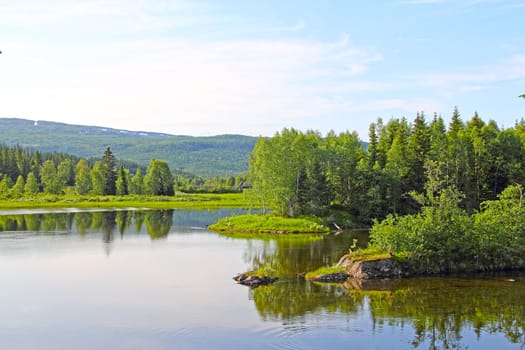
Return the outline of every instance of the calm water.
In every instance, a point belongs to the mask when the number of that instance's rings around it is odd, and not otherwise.
[[[231,214],[230,210],[206,211],[96,211],[88,212],[67,210],[59,213],[33,212],[0,212],[0,349],[342,349],[525,349],[525,275],[520,273],[474,277],[424,278],[362,284],[348,283],[343,286],[314,284],[294,277],[300,272],[331,263],[347,250],[355,237],[363,245],[367,235],[348,233],[323,238],[275,239],[231,238],[208,231],[205,227],[220,217]],[[284,277],[273,286],[250,289],[234,283],[231,276],[264,265],[276,269]]]

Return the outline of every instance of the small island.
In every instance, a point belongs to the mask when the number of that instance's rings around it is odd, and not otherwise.
[[[271,215],[240,215],[221,219],[216,223],[209,226],[208,228],[213,231],[229,233],[250,233],[273,234],[322,234],[330,232],[329,228],[314,218],[290,218]]]

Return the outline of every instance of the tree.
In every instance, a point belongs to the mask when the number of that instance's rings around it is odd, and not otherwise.
[[[525,99],[525,94],[523,94],[518,97],[523,98]]]
[[[422,112],[417,114],[408,143],[407,151],[408,153],[408,162],[409,170],[407,176],[407,184],[410,189],[415,190],[419,192],[423,191],[425,180],[425,173],[424,168],[430,147],[429,127],[426,124],[424,113]]]
[[[91,170],[90,174],[91,182],[91,189],[90,194],[95,195],[103,195],[104,193],[104,186],[105,184],[103,172],[101,163],[100,162],[96,162]]]
[[[92,187],[92,183],[90,173],[90,169],[88,163],[85,159],[80,159],[75,168],[75,190],[78,195],[85,195],[89,193]]]
[[[3,175],[2,179],[0,182],[0,197],[5,198],[7,198],[9,195],[10,190],[13,185],[13,183],[10,177],[6,175]]]
[[[121,196],[129,194],[128,185],[128,172],[126,168],[125,170],[123,163],[121,163],[118,174],[116,182],[116,194]]]
[[[44,192],[50,194],[60,194],[62,187],[61,183],[59,180],[54,162],[49,159],[44,162],[40,168],[41,180],[44,188]]]
[[[135,174],[131,180],[130,187],[130,193],[139,195],[143,194],[143,180],[142,173],[140,168],[137,168]]]
[[[116,159],[111,150],[110,147],[107,147],[104,153],[102,160],[102,173],[104,180],[104,195],[116,195],[116,182],[117,178]]]
[[[25,183],[24,179],[22,175],[19,175],[16,182],[14,186],[12,187],[11,192],[12,197],[17,198],[22,197],[24,194]]]
[[[375,164],[378,159],[378,140],[376,130],[376,125],[375,123],[371,123],[369,127],[369,141],[367,149],[367,159],[369,168],[373,168]]]
[[[58,182],[57,186],[60,186],[60,190],[64,189],[66,186],[74,184],[74,170],[72,161],[70,158],[66,158],[61,160],[57,168],[57,177],[56,181]]]
[[[328,187],[324,190],[331,192],[329,194],[336,204],[341,205],[346,208],[350,208],[354,206],[358,191],[357,180],[357,168],[359,163],[364,157],[364,153],[363,146],[356,133],[345,132],[338,135],[330,134],[327,136],[323,145],[324,152],[319,161],[326,163],[324,176],[326,177]],[[377,142],[372,141],[375,131],[370,133],[370,141],[367,149],[371,152],[377,147]],[[368,164],[371,168],[375,163],[374,156],[370,155],[370,159],[366,159],[373,165]]]
[[[144,178],[144,186],[147,194],[154,195],[174,195],[174,180],[168,165],[167,162],[153,159],[151,160]]]
[[[36,177],[32,171],[28,173],[24,190],[25,190],[25,193],[30,195],[37,194],[39,191],[39,186]]]

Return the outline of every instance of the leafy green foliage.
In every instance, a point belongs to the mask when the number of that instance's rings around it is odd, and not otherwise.
[[[365,149],[356,134],[346,133],[336,134],[331,132],[325,137],[314,131],[300,132],[293,129],[285,129],[271,138],[259,138],[250,157],[249,181],[252,186],[250,193],[254,205],[281,215],[293,217],[303,215],[326,216],[335,208],[344,210],[353,216],[357,222],[370,223],[375,219],[383,219],[389,214],[405,215],[417,213],[425,203],[412,193],[424,193],[430,185],[434,194],[448,187],[455,188],[464,195],[458,205],[470,215],[480,208],[480,204],[488,200],[494,200],[508,186],[514,183],[525,184],[525,121],[518,122],[513,129],[500,130],[494,121],[484,123],[476,112],[468,123],[463,122],[459,110],[455,107],[448,130],[441,116],[435,115],[430,124],[426,123],[424,112],[418,113],[412,125],[404,118],[391,120],[386,124],[380,119],[370,125],[368,145]]]
[[[521,268],[525,266],[523,254],[525,250],[525,208],[520,207],[520,201],[514,197],[508,198],[510,192],[515,191],[512,187],[505,191],[500,200],[485,202],[481,212],[470,215],[458,206],[460,195],[452,188],[443,189],[437,197],[427,201],[429,205],[422,208],[421,213],[404,216],[389,215],[384,221],[375,223],[371,230],[371,245],[385,250],[408,257],[408,261],[412,264],[411,268],[418,272],[431,273],[462,271],[495,270]]]
[[[151,195],[165,195],[169,196],[174,194],[174,187],[173,178],[167,163],[163,161],[152,159],[148,167],[147,172],[144,178],[144,183],[145,193]]]
[[[29,172],[26,183],[24,189],[26,194],[29,195],[33,195],[37,193],[38,193],[39,189],[37,180],[33,172]]]
[[[85,159],[81,159],[77,164],[75,170],[76,175],[75,176],[75,190],[78,195],[85,195],[89,193],[92,187],[90,175],[90,169],[88,164]]]

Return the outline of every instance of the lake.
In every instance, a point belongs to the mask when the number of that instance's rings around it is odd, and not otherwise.
[[[207,211],[187,210],[143,211],[137,210],[101,211],[69,210],[55,211],[0,211],[0,349],[324,349],[525,349],[525,274],[520,272],[487,275],[419,278],[361,283],[349,280],[343,285],[325,285],[308,282],[296,275],[320,266],[332,264],[357,240],[358,245],[366,244],[367,234],[362,232],[348,232],[337,235],[293,237],[231,237],[208,231],[205,227],[220,218],[239,211],[227,209]],[[232,276],[262,266],[273,268],[283,277],[274,285],[250,289],[233,282]]]

